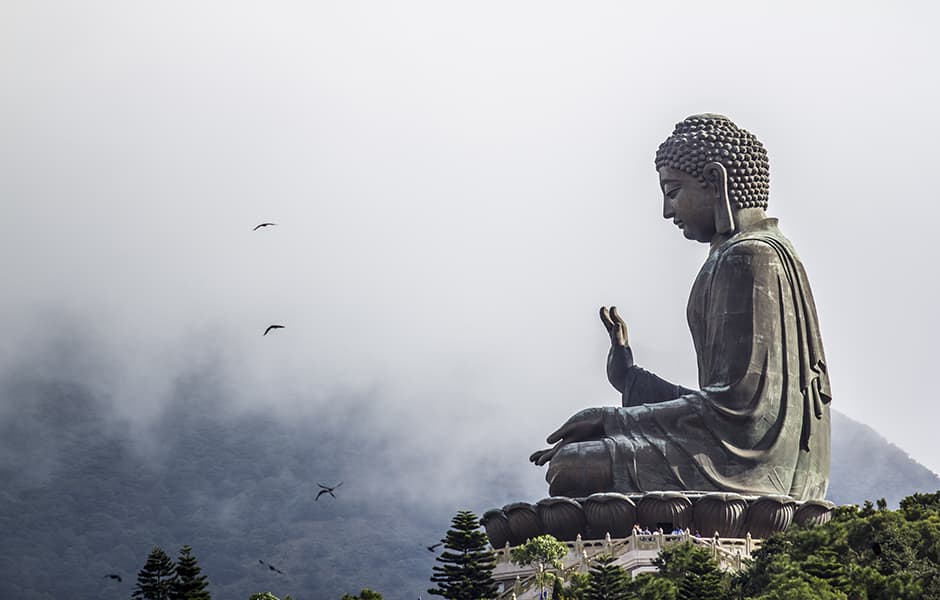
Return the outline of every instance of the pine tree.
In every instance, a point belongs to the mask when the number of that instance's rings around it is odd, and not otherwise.
[[[383,600],[382,594],[368,588],[363,588],[359,594],[354,596],[350,594],[344,594],[341,600]]]
[[[497,593],[497,585],[492,578],[492,573],[495,567],[494,553],[488,549],[486,535],[480,530],[480,521],[471,511],[460,511],[454,518],[444,540],[444,549],[441,555],[435,560],[442,565],[435,565],[430,580],[439,586],[428,590],[430,594],[453,600],[478,600],[495,597]]]
[[[144,566],[138,573],[137,584],[131,597],[143,600],[170,600],[172,587],[176,579],[175,566],[168,554],[158,546],[154,546],[150,553]]]
[[[571,574],[568,579],[568,584],[563,588],[562,593],[559,597],[565,600],[586,600],[590,582],[590,577],[589,573],[581,573],[577,572]]]
[[[691,554],[691,559],[686,571],[680,580],[678,598],[680,600],[724,600],[729,597],[722,584],[722,576],[717,564],[711,557],[701,551]]]
[[[184,545],[180,551],[176,566],[176,578],[171,587],[170,600],[211,600],[211,595],[207,588],[208,586],[207,577],[201,574],[201,569],[198,564],[196,557],[192,555],[192,548],[188,545]]]
[[[597,559],[590,571],[589,585],[586,596],[587,600],[625,600],[630,597],[627,590],[627,577],[625,571],[618,565],[614,564],[615,558],[609,555],[604,555]]]

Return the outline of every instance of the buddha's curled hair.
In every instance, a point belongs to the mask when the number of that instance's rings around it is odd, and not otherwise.
[[[676,125],[673,133],[660,145],[655,158],[656,169],[666,166],[683,171],[701,180],[704,184],[703,169],[709,162],[718,162],[724,166],[728,174],[728,189],[731,203],[737,208],[767,208],[769,194],[769,163],[765,149],[756,136],[737,126],[727,117],[714,114],[692,115]]]

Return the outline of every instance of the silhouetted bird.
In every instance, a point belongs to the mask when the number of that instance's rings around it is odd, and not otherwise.
[[[259,563],[266,567],[270,570],[274,572],[276,572],[283,575],[287,575],[284,572],[272,565],[264,562],[263,560],[259,559]]]
[[[258,224],[258,225],[254,227],[252,231],[256,231],[260,228],[271,226],[275,226],[278,224],[269,222],[265,222],[265,223]]]
[[[430,546],[426,546],[427,550],[431,552],[435,552],[433,551],[438,547],[442,545],[442,543],[440,542]]]
[[[322,489],[316,496],[315,500],[319,500],[320,496],[327,493],[335,499],[336,497],[333,492],[344,483],[342,481],[337,484],[333,486],[327,486],[317,482],[317,485]]]
[[[108,578],[112,578],[110,579],[115,580],[118,582],[122,582],[122,578],[120,575],[116,574],[107,574],[103,577]]]
[[[271,331],[275,329],[279,329],[284,328],[286,327],[282,325],[278,325],[274,324],[276,325],[269,325],[266,329],[263,335],[264,336],[265,336]]]

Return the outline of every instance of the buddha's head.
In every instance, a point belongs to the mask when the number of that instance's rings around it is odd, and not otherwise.
[[[687,238],[703,242],[711,241],[716,233],[729,233],[735,229],[735,215],[741,211],[762,210],[767,206],[769,194],[769,164],[766,151],[760,141],[752,134],[738,127],[727,117],[713,114],[692,115],[676,125],[674,132],[660,146],[656,154],[655,162],[664,196],[664,217],[673,219]]]

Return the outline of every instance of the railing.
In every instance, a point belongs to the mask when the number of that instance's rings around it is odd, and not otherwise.
[[[760,540],[754,540],[748,535],[744,538],[704,538],[692,535],[688,532],[680,534],[665,534],[661,532],[642,534],[634,532],[629,538],[611,539],[609,534],[602,540],[582,540],[579,536],[574,542],[564,542],[570,551],[562,561],[562,566],[558,574],[566,580],[576,572],[587,572],[589,563],[599,555],[608,554],[616,558],[631,552],[638,554],[636,562],[651,566],[652,560],[664,547],[678,543],[689,542],[710,550],[722,570],[739,571],[744,565],[744,560],[760,547]],[[530,567],[511,568],[510,548],[508,542],[505,547],[495,551],[497,560],[497,569],[503,572],[494,574],[504,585],[515,576],[515,582],[497,596],[497,600],[509,600],[513,595],[520,596],[537,585],[538,574]]]

